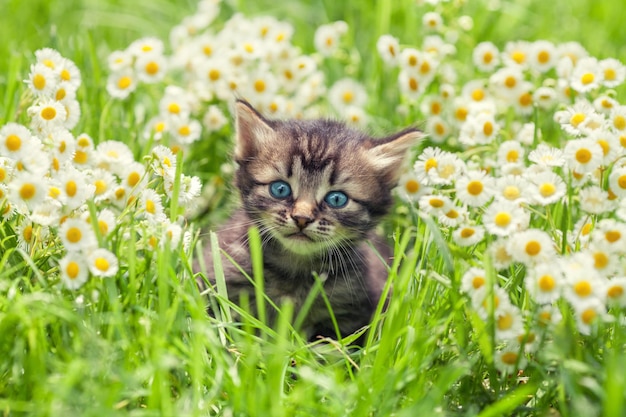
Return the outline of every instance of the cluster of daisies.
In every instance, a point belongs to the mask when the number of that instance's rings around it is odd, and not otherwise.
[[[10,122],[0,128],[0,219],[14,229],[18,246],[34,260],[51,258],[60,273],[46,276],[58,277],[68,289],[78,289],[91,277],[113,277],[124,267],[116,254],[126,245],[136,246],[138,250],[165,245],[176,247],[189,239],[176,216],[167,216],[164,204],[176,198],[177,207],[186,207],[200,192],[200,180],[176,172],[177,155],[164,146],[156,146],[142,164],[136,161],[129,146],[120,141],[108,140],[96,144],[86,132],[76,136],[71,132],[80,119],[80,106],[76,99],[76,92],[81,82],[80,72],[75,64],[53,49],[45,48],[35,52],[36,63],[32,65],[26,82],[33,102],[27,109],[30,125]],[[141,242],[129,241],[129,227],[134,228],[141,237]]]
[[[397,194],[408,202],[417,203],[420,211],[437,219],[453,245],[473,250],[478,246],[485,248],[484,255],[470,263],[460,279],[460,289],[469,296],[473,310],[483,319],[494,317],[496,338],[503,343],[497,359],[503,370],[517,370],[525,359],[521,353],[537,346],[541,329],[562,319],[560,306],[569,305],[581,334],[590,334],[609,309],[626,306],[626,162],[626,106],[617,102],[613,89],[626,79],[626,68],[618,59],[595,59],[578,43],[555,44],[544,40],[508,42],[501,51],[491,42],[478,43],[472,52],[474,66],[469,72],[466,64],[455,66],[455,46],[444,41],[445,26],[438,12],[424,14],[424,27],[431,31],[421,48],[400,47],[398,40],[387,34],[378,40],[379,55],[391,69],[398,72],[398,83],[405,105],[417,108],[424,116],[430,143],[402,178]],[[455,85],[461,78],[468,79],[459,89]],[[553,131],[544,135],[542,125]]]
[[[363,109],[368,99],[363,85],[350,78],[339,79],[328,89],[324,74],[320,68],[323,60],[337,54],[340,49],[341,39],[348,29],[347,24],[341,21],[321,26],[317,30],[314,41],[317,52],[308,56],[291,43],[294,26],[270,16],[249,18],[237,13],[221,25],[214,22],[220,11],[220,1],[204,0],[199,2],[197,11],[171,30],[169,43],[170,55],[166,55],[164,41],[151,37],[136,40],[125,49],[112,52],[107,59],[110,72],[107,89],[112,97],[122,99],[129,97],[143,84],[165,82],[164,92],[159,102],[158,114],[146,122],[144,137],[156,140],[166,139],[171,146],[185,146],[199,139],[203,129],[207,133],[218,131],[227,125],[228,119],[225,115],[235,98],[244,98],[265,115],[272,117],[291,118],[309,117],[328,113],[328,106],[340,117],[352,124],[365,124],[366,114]]]

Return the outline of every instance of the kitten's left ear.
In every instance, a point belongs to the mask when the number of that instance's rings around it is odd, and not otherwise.
[[[371,146],[366,151],[369,160],[384,178],[391,184],[396,184],[400,176],[403,163],[409,149],[420,142],[425,137],[424,133],[416,129],[407,129],[398,133],[383,139],[371,141]]]
[[[265,118],[247,102],[243,100],[238,100],[235,104],[236,126],[236,137],[235,158],[238,160],[244,160],[252,158],[258,153],[259,149],[265,146],[269,143],[274,131]]]

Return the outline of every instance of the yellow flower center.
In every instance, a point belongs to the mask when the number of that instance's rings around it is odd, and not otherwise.
[[[517,81],[516,77],[512,76],[507,76],[504,82],[504,85],[509,88],[513,88],[516,86],[517,82]]]
[[[427,173],[430,169],[435,168],[438,166],[438,163],[436,159],[435,158],[431,158],[425,161],[425,170]]]
[[[220,79],[221,75],[220,71],[216,69],[211,69],[208,73],[208,78],[212,81],[216,81]]]
[[[526,56],[524,52],[517,50],[518,51],[514,51],[511,55],[511,57],[517,64],[521,64],[525,62],[526,58]]]
[[[467,190],[469,194],[475,196],[480,195],[483,191],[484,188],[483,183],[477,180],[473,180],[475,181],[470,181],[467,186]]]
[[[440,208],[444,206],[444,201],[440,199],[436,198],[432,198],[429,200],[429,204],[434,208]]]
[[[21,148],[22,141],[20,137],[14,134],[11,134],[6,137],[5,141],[5,145],[8,150],[12,152],[16,152],[17,151]]]
[[[570,119],[570,124],[575,127],[578,127],[586,118],[585,114],[581,113],[576,113],[572,115]]]
[[[96,195],[100,195],[107,191],[107,187],[108,189],[106,181],[102,180],[103,179],[99,179],[94,182],[95,188],[95,193]]]
[[[510,365],[512,366],[516,364],[518,359],[518,354],[514,352],[509,352],[502,353],[501,358],[502,362],[506,364],[506,365]]]
[[[498,317],[497,324],[498,329],[501,330],[507,330],[511,328],[514,322],[513,317],[511,314],[507,313]]]
[[[413,194],[418,192],[420,187],[419,182],[413,179],[411,179],[405,182],[405,188],[409,193]]]
[[[478,88],[474,90],[473,90],[471,94],[472,99],[475,101],[481,101],[484,99],[485,95],[485,93],[483,89]]]
[[[21,186],[19,191],[20,197],[24,200],[28,200],[32,199],[35,195],[37,190],[34,184],[28,183],[26,183]]]
[[[550,183],[544,183],[540,185],[539,190],[540,194],[544,197],[548,197],[553,195],[556,191],[556,188],[554,184]]]
[[[590,295],[592,293],[592,289],[591,284],[587,281],[582,280],[584,281],[580,281],[574,285],[574,290],[576,294],[582,297],[586,297]]]
[[[76,227],[72,227],[67,230],[66,235],[67,240],[72,243],[78,243],[82,238],[82,233],[80,229]]]
[[[87,163],[88,158],[88,154],[87,153],[83,151],[77,150],[74,155],[74,162],[78,163],[79,164],[83,164]]]
[[[440,136],[444,135],[446,131],[444,124],[438,123],[434,126],[435,133]]]
[[[107,234],[109,229],[108,225],[105,221],[99,220],[98,223],[98,225],[100,232],[103,236]]]
[[[511,150],[506,154],[506,158],[507,162],[509,162],[513,163],[518,161],[519,159],[519,152],[516,150]]]
[[[471,228],[463,228],[460,233],[460,236],[463,238],[469,238],[475,234],[475,230]]]
[[[431,68],[430,64],[426,61],[425,61],[421,64],[420,68],[420,72],[423,74],[426,74],[430,72]]]
[[[188,136],[191,132],[191,130],[189,126],[187,125],[183,125],[178,129],[178,133],[183,136]]]
[[[483,132],[485,136],[489,136],[493,133],[494,129],[493,124],[490,122],[486,122],[483,126]]]
[[[265,91],[266,89],[266,85],[265,81],[261,80],[256,80],[254,83],[254,89],[259,93],[261,93]]]
[[[577,162],[584,164],[588,163],[592,158],[592,153],[588,149],[584,148],[577,150],[575,154],[575,158]]]
[[[158,73],[159,71],[159,66],[156,62],[152,61],[146,64],[145,69],[146,73],[150,75],[154,75]]]
[[[584,74],[583,74],[580,80],[581,80],[582,84],[586,85],[590,84],[594,82],[595,78],[594,74],[590,73],[586,73]]]
[[[54,119],[56,117],[57,113],[55,108],[53,107],[46,107],[42,109],[40,114],[42,118],[49,121]]]
[[[526,92],[519,97],[519,103],[520,105],[525,107],[531,105],[532,103],[532,96],[530,93]]]
[[[70,261],[67,265],[65,271],[67,276],[71,279],[76,279],[78,276],[80,271],[80,267],[77,262],[74,261]]]
[[[419,84],[417,80],[415,78],[411,77],[409,80],[408,85],[410,90],[413,91],[417,91],[419,88]]]
[[[613,243],[617,241],[621,238],[621,234],[619,231],[615,230],[610,230],[605,233],[605,238],[608,242]]]
[[[485,52],[483,55],[483,62],[486,64],[488,64],[492,62],[494,58],[494,55],[490,52]]]
[[[132,78],[129,76],[124,76],[120,77],[117,83],[119,89],[124,90],[128,89],[131,86],[132,82]]]
[[[38,90],[42,90],[45,88],[46,84],[46,77],[41,74],[35,74],[32,80],[33,86]]]
[[[135,171],[134,171],[127,176],[127,183],[132,187],[133,187],[139,182],[141,177],[139,173]]]
[[[415,55],[411,55],[408,59],[408,63],[409,65],[414,67],[415,66],[418,64],[418,60],[416,56]]]
[[[593,254],[594,262],[594,267],[597,269],[604,269],[609,263],[609,258],[606,253],[601,252],[597,252]]]
[[[168,106],[168,112],[173,114],[177,114],[181,112],[180,106],[176,103],[170,103]]]
[[[63,69],[60,74],[60,78],[64,81],[68,81],[71,79],[71,75],[69,71],[67,69]]]
[[[596,311],[590,308],[582,312],[581,317],[582,321],[586,324],[590,324],[594,321],[597,316],[597,315]]]
[[[549,52],[543,50],[538,53],[537,58],[538,62],[542,64],[546,64],[550,60],[550,56]]]
[[[623,287],[616,285],[610,287],[607,291],[607,295],[609,298],[613,298],[613,299],[621,297],[623,295],[624,291]]]
[[[447,215],[445,216],[451,219],[455,219],[459,217],[459,214],[457,210],[452,209],[444,215]]]
[[[33,237],[33,228],[31,225],[27,225],[23,230],[22,232],[22,236],[24,240],[25,241],[30,243]]]
[[[505,227],[509,225],[512,219],[512,217],[510,213],[506,212],[500,212],[498,213],[497,213],[494,219],[494,223],[499,227]]]
[[[66,183],[66,188],[65,186],[66,193],[69,197],[73,197],[76,195],[78,188],[76,182],[72,180],[71,180]]]
[[[540,253],[542,248],[540,243],[536,241],[530,241],[526,244],[525,249],[526,253],[531,256],[535,256],[539,254]]]
[[[146,212],[150,213],[151,214],[155,214],[156,210],[156,206],[153,200],[147,200],[145,204]]]
[[[608,68],[604,70],[604,79],[608,81],[612,81],[616,79],[616,71],[612,68]]]
[[[623,130],[626,129],[626,117],[625,117],[621,115],[618,115],[614,117],[613,122],[614,127],[619,130]]]
[[[108,271],[110,266],[108,260],[103,257],[97,257],[94,262],[94,266],[99,270],[104,272]]]
[[[550,275],[542,275],[538,280],[538,286],[541,291],[548,292],[552,291],[555,287],[556,286],[556,282],[554,278]]]
[[[469,112],[467,108],[464,107],[460,107],[456,109],[455,114],[455,118],[460,121],[465,121]]]

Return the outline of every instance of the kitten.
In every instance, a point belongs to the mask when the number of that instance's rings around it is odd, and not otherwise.
[[[392,255],[390,248],[372,231],[392,205],[391,190],[396,186],[406,151],[422,137],[422,133],[414,129],[408,129],[384,139],[374,139],[339,122],[327,120],[267,120],[246,101],[236,101],[236,140],[235,159],[237,163],[236,184],[241,196],[242,206],[218,233],[219,245],[249,276],[253,276],[248,244],[248,228],[253,225],[258,226],[263,242],[264,292],[279,306],[286,297],[293,301],[296,315],[315,282],[314,273],[320,277],[342,337],[348,335],[368,324],[381,296],[388,275],[387,262]],[[309,337],[337,337],[327,307],[319,295],[305,318],[304,329]],[[222,255],[228,297],[238,303],[241,293],[246,291],[252,307],[256,306],[254,286],[226,257]],[[215,284],[212,255],[210,248],[205,255],[209,284]],[[268,316],[271,321],[276,313],[268,304]],[[206,283],[199,278],[199,286],[204,287]]]

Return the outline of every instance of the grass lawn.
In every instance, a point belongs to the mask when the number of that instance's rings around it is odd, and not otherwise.
[[[626,414],[625,342],[626,270],[626,90],[626,31],[619,1],[355,1],[206,1],[199,7],[194,1],[0,0],[0,213],[0,415],[11,416],[494,416],[622,416]],[[363,348],[350,346],[357,336],[309,343],[294,329],[292,305],[286,304],[274,329],[243,310],[241,323],[227,319],[235,306],[217,294],[224,307],[219,318],[208,317],[191,269],[201,250],[218,250],[210,230],[225,220],[236,201],[234,196],[230,105],[235,92],[274,117],[334,117],[379,135],[416,125],[430,135],[411,156],[396,192],[397,204],[381,229],[394,247],[395,258],[388,275],[394,291],[387,311],[375,314]]]

